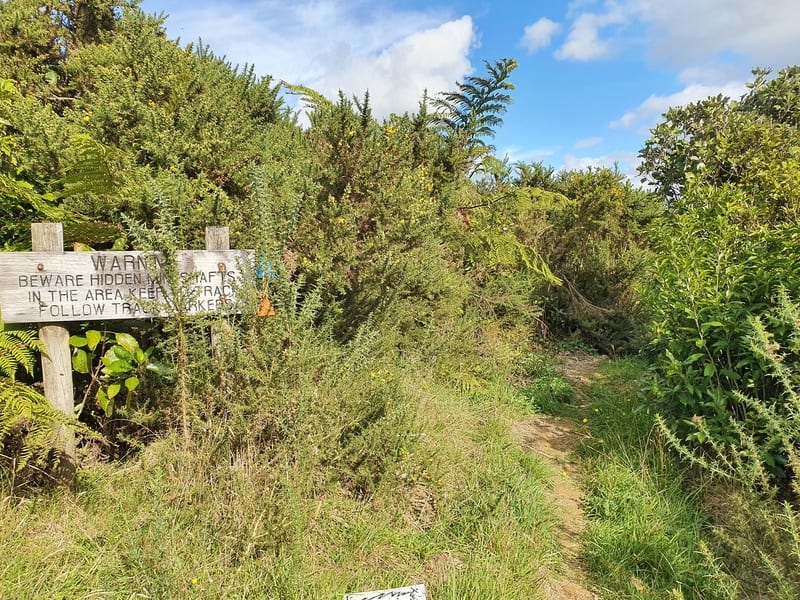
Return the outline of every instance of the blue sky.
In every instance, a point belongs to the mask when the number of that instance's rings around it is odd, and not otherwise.
[[[144,0],[140,6],[148,13],[165,14],[168,35],[184,44],[201,40],[234,64],[252,64],[259,74],[311,87],[332,98],[340,91],[361,97],[368,88],[377,116],[416,110],[425,88],[430,94],[456,89],[455,82],[483,71],[483,62],[511,56],[520,64],[512,76],[514,100],[494,141],[498,156],[514,161],[540,161],[559,169],[618,164],[621,170],[634,176],[638,151],[665,109],[721,93],[736,99],[745,92],[753,68],[800,64],[800,0],[575,0],[571,2],[462,0],[234,0]]]

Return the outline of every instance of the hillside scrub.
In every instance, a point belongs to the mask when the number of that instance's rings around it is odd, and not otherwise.
[[[798,230],[797,211],[800,141],[797,114],[800,70],[793,65],[772,76],[767,70],[756,70],[749,91],[739,100],[717,97],[668,111],[642,150],[642,173],[660,192],[668,211],[653,229],[654,256],[640,289],[653,319],[648,350],[653,377],[649,385],[661,432],[679,456],[736,502],[736,518],[712,495],[708,505],[734,573],[771,597],[797,597],[797,562],[798,434],[797,430]],[[769,574],[763,578],[753,577],[754,572]],[[748,528],[766,532],[755,536]]]
[[[717,98],[669,111],[642,151],[642,171],[657,193],[637,189],[615,168],[557,172],[540,164],[508,164],[494,156],[490,141],[512,99],[515,60],[502,57],[437,98],[422,97],[417,112],[375,119],[368,96],[327,99],[312,90],[255,76],[253,67],[233,66],[202,45],[182,46],[166,37],[161,18],[145,14],[135,2],[62,2],[45,10],[29,0],[0,3],[0,247],[28,251],[30,223],[47,219],[64,222],[67,248],[162,251],[201,248],[205,225],[228,225],[233,247],[254,249],[260,267],[275,277],[243,285],[241,314],[193,317],[178,309],[166,320],[71,324],[80,404],[71,425],[80,431],[82,461],[75,493],[49,489],[48,415],[35,388],[41,375],[4,329],[0,338],[0,471],[9,518],[3,531],[2,595],[70,596],[108,591],[199,597],[270,592],[276,598],[303,598],[425,579],[442,597],[529,597],[544,578],[536,563],[558,569],[551,511],[541,501],[548,474],[507,435],[509,423],[543,406],[576,400],[536,351],[540,343],[564,342],[618,355],[646,348],[653,375],[641,412],[658,412],[671,448],[766,500],[761,516],[784,536],[768,567],[785,574],[793,559],[796,515],[791,502],[776,512],[775,500],[796,496],[797,244],[798,139],[796,66],[771,77],[759,70],[748,94],[739,101]],[[671,553],[670,536],[694,548],[668,559],[685,583],[651,577],[652,590],[689,594],[697,586],[688,563],[702,554],[694,505],[680,503],[673,485],[664,506],[653,493],[647,517],[664,510],[680,524],[660,530],[663,554]],[[594,513],[601,520],[617,512],[616,480],[654,489],[677,471],[657,464],[652,478],[637,479],[636,461],[618,461],[610,472],[593,471]],[[610,526],[590,557],[601,581],[615,567],[606,550],[629,528]],[[131,355],[124,379],[109,380],[100,356],[116,343]],[[284,104],[283,93],[301,95],[309,126]],[[266,298],[275,314],[256,316]],[[57,546],[46,554],[41,539]]]

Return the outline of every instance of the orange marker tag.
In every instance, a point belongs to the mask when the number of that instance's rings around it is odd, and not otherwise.
[[[268,297],[264,296],[261,300],[259,306],[257,315],[260,317],[271,317],[276,315],[274,308],[272,307]]]

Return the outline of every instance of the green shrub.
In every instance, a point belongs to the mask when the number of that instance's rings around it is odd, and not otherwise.
[[[747,194],[732,188],[716,190],[699,188],[686,193],[685,210],[663,224],[656,234],[659,258],[654,261],[642,290],[654,317],[652,346],[656,378],[653,389],[667,424],[680,439],[702,445],[709,441],[709,436],[723,445],[738,444],[740,426],[751,432],[767,454],[763,456],[776,476],[781,475],[788,456],[775,446],[751,400],[773,408],[778,415],[789,416],[783,402],[775,402],[785,391],[785,386],[773,374],[763,354],[755,351],[751,342],[752,320],[764,318],[763,325],[780,347],[791,345],[792,327],[774,319],[778,291],[784,287],[793,298],[799,293],[800,265],[797,252],[800,230],[791,223],[772,226],[760,224],[753,214]],[[785,358],[790,368],[797,364],[797,357],[789,353]]]
[[[644,229],[663,210],[657,198],[633,187],[618,171],[610,169],[592,169],[560,172],[556,177],[534,165],[520,169],[516,187],[516,228],[519,239],[532,247],[562,283],[539,288],[538,294],[543,312],[542,319],[551,332],[559,336],[576,336],[592,347],[609,354],[629,352],[638,348],[642,324],[645,320],[634,288],[649,254]],[[541,187],[529,187],[531,183]]]

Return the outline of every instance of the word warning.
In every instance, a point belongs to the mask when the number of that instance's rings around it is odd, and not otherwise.
[[[173,294],[166,282],[161,256],[157,253],[135,252],[66,252],[61,254],[41,252],[18,252],[0,253],[0,320],[7,323],[53,322],[97,320],[129,319],[162,316],[178,310],[193,314],[236,310],[236,289],[240,285],[243,265],[253,262],[253,251],[241,250],[223,251],[178,251],[176,260],[182,284],[180,294]]]

